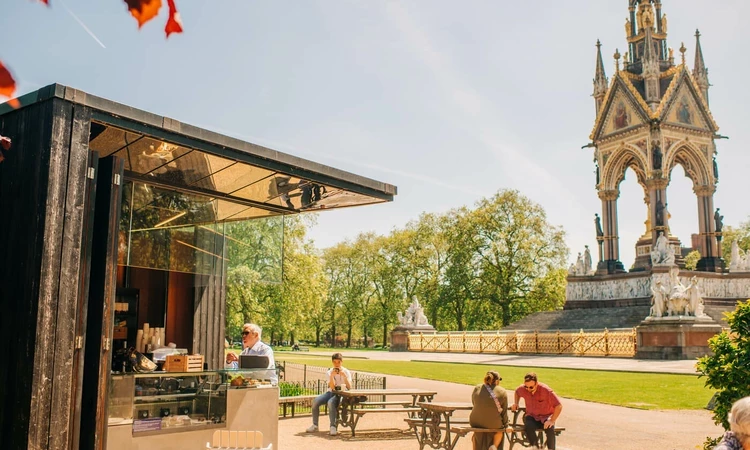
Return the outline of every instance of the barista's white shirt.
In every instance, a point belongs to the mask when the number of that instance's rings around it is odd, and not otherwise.
[[[351,374],[349,370],[342,366],[341,365],[339,374],[334,373],[333,377],[335,386],[342,386],[342,389],[346,389],[346,382],[344,377],[344,373],[351,384],[353,380]],[[329,380],[331,374],[334,370],[334,368],[329,368],[326,374]],[[329,391],[333,391],[330,388]]]

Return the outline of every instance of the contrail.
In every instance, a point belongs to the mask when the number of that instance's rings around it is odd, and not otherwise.
[[[90,29],[72,12],[62,0],[57,0],[71,16],[102,48],[106,49],[106,47]]]

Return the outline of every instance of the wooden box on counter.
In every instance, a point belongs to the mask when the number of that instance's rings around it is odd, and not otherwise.
[[[168,372],[198,372],[203,370],[204,356],[202,355],[170,355],[165,358],[164,370]]]

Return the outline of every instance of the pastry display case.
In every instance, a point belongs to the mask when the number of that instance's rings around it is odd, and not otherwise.
[[[276,372],[272,369],[228,369],[228,370],[194,372],[161,372],[113,374],[109,389],[109,413],[108,422],[110,426],[123,425],[132,425],[133,436],[139,436],[167,432],[190,431],[209,428],[225,427],[227,420],[227,390],[275,388],[273,381]]]

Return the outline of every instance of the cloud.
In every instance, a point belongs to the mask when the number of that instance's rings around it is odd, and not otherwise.
[[[453,126],[461,128],[470,136],[477,138],[489,153],[509,169],[503,171],[503,182],[512,180],[517,187],[533,192],[532,196],[540,199],[551,197],[564,201],[570,208],[584,210],[574,194],[552,173],[529,157],[533,152],[513,143],[518,140],[512,133],[502,129],[500,114],[493,113],[494,108],[482,98],[445,54],[436,49],[424,28],[420,26],[403,4],[390,1],[386,6],[386,15],[402,35],[406,43],[419,60],[425,64],[433,75],[444,95],[457,108],[446,108],[453,115],[448,118]]]

